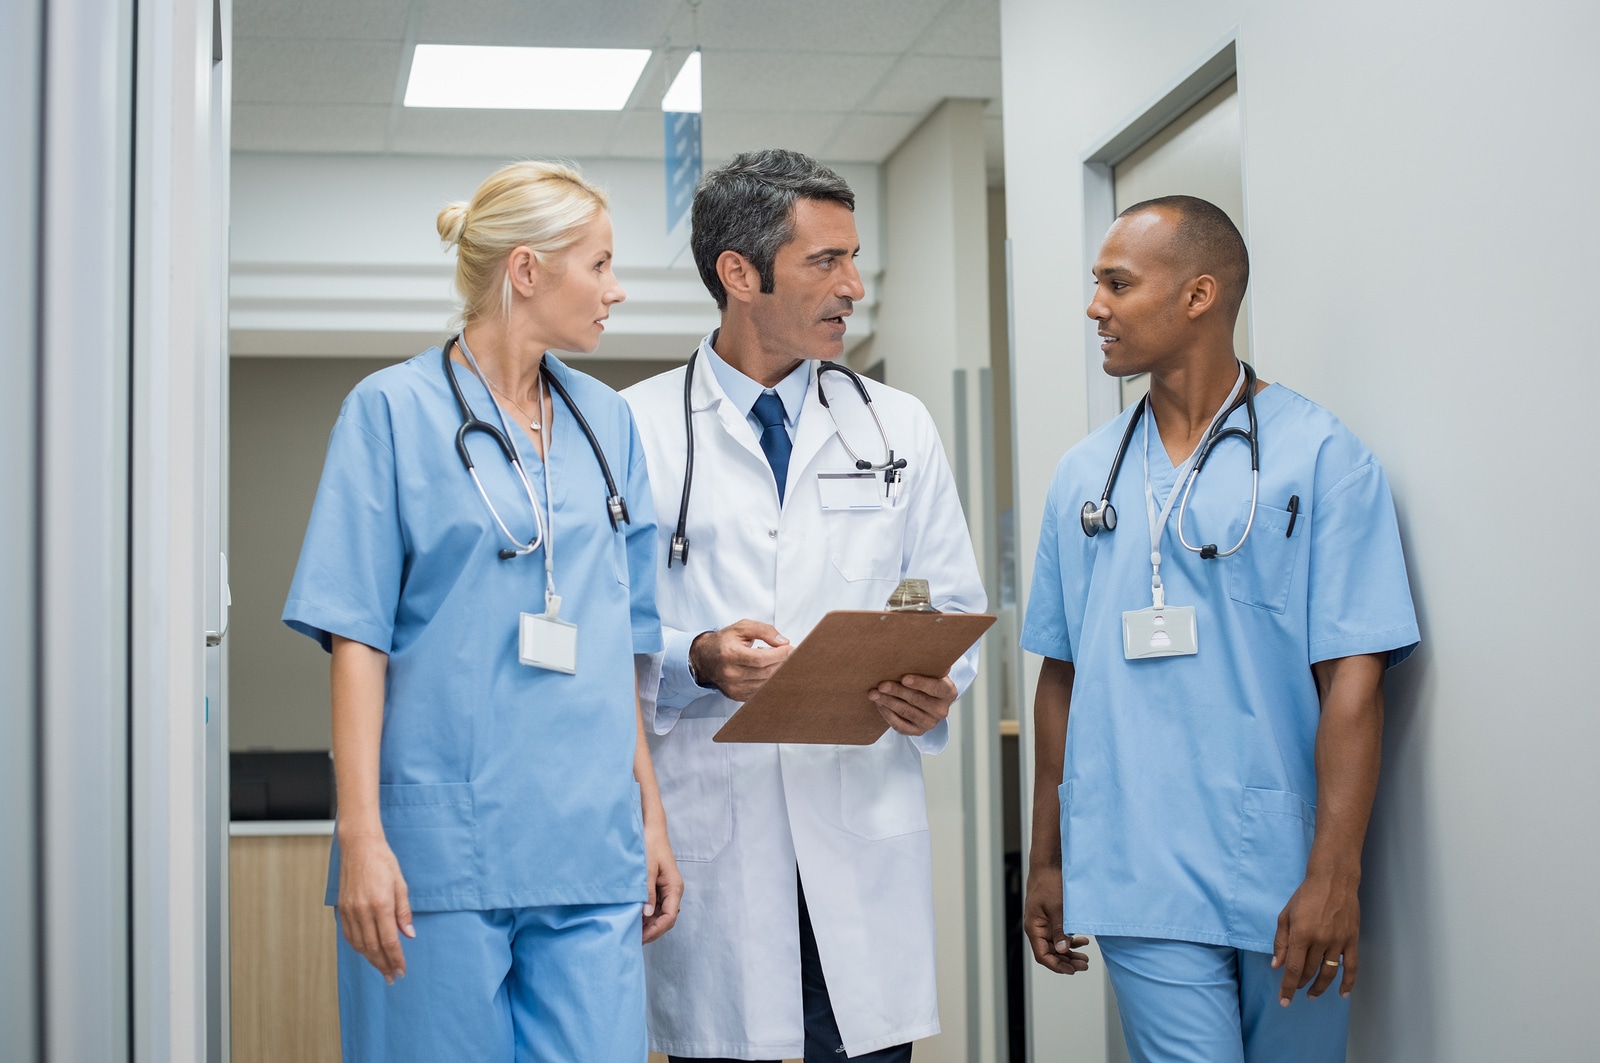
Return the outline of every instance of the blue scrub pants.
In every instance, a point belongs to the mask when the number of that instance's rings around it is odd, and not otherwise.
[[[1271,970],[1271,955],[1193,942],[1113,936],[1096,936],[1115,994],[1130,1055],[1136,1063],[1345,1063],[1350,1001],[1339,997],[1337,980],[1321,997],[1311,999],[1302,989],[1286,1009],[1278,1001],[1283,972]]]
[[[629,904],[554,906],[501,910],[415,913],[416,939],[402,939],[408,973],[392,985],[339,934],[338,957],[341,1034],[344,1063],[440,1063],[471,1060],[475,1063],[642,1063],[647,1053],[640,903]]]

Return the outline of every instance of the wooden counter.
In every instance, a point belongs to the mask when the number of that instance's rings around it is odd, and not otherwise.
[[[231,910],[232,1058],[235,1063],[340,1063],[336,962],[336,924],[332,909],[323,905],[332,823],[249,823],[233,823],[230,841]]]

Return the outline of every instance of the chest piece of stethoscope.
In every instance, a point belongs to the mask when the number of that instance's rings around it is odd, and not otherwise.
[[[1094,501],[1085,502],[1081,512],[1080,519],[1083,531],[1087,536],[1092,537],[1103,531],[1114,531],[1117,524],[1117,515],[1114,506],[1106,499],[1102,499],[1097,505]]]

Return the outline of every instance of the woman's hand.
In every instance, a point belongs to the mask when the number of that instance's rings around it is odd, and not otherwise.
[[[643,943],[649,943],[664,935],[676,922],[684,885],[670,846],[665,822],[663,817],[656,823],[646,822],[644,834],[647,869],[647,896],[643,911]]]
[[[415,938],[406,885],[395,856],[381,833],[340,835],[340,861],[337,911],[344,938],[381,973],[389,985],[405,974],[405,960],[399,937]]]

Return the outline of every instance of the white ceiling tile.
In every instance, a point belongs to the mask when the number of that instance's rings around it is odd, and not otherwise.
[[[242,40],[235,43],[234,102],[248,103],[390,104],[394,98],[403,48],[401,42],[372,42],[273,38]]]
[[[508,158],[539,157],[593,157],[603,155],[617,116],[604,112],[459,110],[410,108],[401,111],[390,146],[394,152],[421,154],[466,154]]]
[[[998,98],[1001,93],[1000,61],[996,59],[915,56],[909,55],[903,58],[881,88],[861,104],[863,110],[889,112],[926,112],[946,97],[984,99]]]
[[[242,0],[233,5],[233,33],[236,41],[253,37],[339,38],[370,40],[401,40],[405,35],[410,0]]]
[[[829,160],[877,163],[883,161],[923,119],[923,114],[867,114],[857,113],[847,117],[830,144],[822,150]]]
[[[661,44],[667,25],[681,5],[681,0],[613,0],[578,2],[571,0],[474,0],[466,4],[456,0],[419,0],[421,10],[418,25],[418,41],[436,43],[582,47],[653,47]]]
[[[720,112],[703,115],[703,153],[707,158],[731,156],[737,152],[777,147],[789,149],[817,156],[845,116],[835,113],[801,112],[784,114],[780,116],[765,112]]]
[[[611,157],[661,159],[664,155],[665,134],[662,113],[654,110],[636,110],[623,112],[617,116],[617,122],[612,132],[608,153]]]
[[[1001,53],[999,7],[998,0],[966,0],[946,11],[915,46],[916,54],[991,58],[999,60]]]
[[[377,152],[383,150],[389,107],[372,106],[271,105],[236,103],[232,109],[232,148],[237,151],[284,152]]]
[[[699,44],[710,50],[761,50],[782,47],[789,50],[831,53],[897,53],[907,50],[947,0],[807,0],[795,2],[736,0],[704,0],[698,11]],[[692,20],[686,5],[678,8],[672,27],[674,44],[693,43]]]
[[[850,55],[772,51],[725,52],[706,51],[703,62],[704,108],[708,115],[717,111],[840,112],[855,109],[893,64],[893,55]]]

